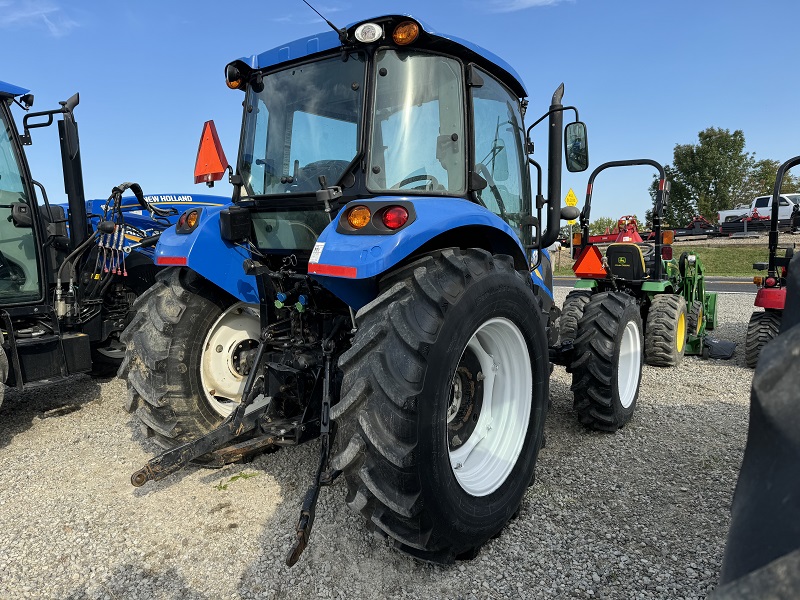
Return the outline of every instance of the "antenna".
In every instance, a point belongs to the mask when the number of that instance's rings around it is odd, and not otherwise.
[[[348,42],[347,35],[347,30],[344,28],[338,29],[332,22],[327,19],[315,8],[306,0],[301,0],[310,8],[321,18],[335,31],[338,33],[340,41],[344,44]]]

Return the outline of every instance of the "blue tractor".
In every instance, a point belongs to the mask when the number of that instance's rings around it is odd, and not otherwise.
[[[229,204],[231,200],[214,196],[165,195],[145,197],[137,184],[116,186],[108,200],[84,200],[77,125],[73,112],[79,101],[77,93],[55,110],[32,112],[33,96],[25,89],[0,81],[0,275],[0,404],[7,386],[21,390],[44,381],[51,381],[81,372],[107,376],[116,372],[125,352],[118,337],[129,321],[134,298],[154,284],[153,247],[161,231],[177,222],[181,210],[189,206]],[[57,119],[67,204],[50,203],[44,188],[31,177],[23,147],[31,143],[31,130],[51,125]],[[25,112],[22,131],[19,135],[10,108],[16,105]],[[122,197],[129,188],[136,196]]]
[[[578,212],[560,208],[563,136],[568,140],[565,160],[570,171],[588,168],[585,125],[577,121],[577,110],[562,105],[563,86],[557,88],[548,112],[525,129],[526,90],[510,64],[465,40],[435,32],[418,20],[393,14],[305,38],[226,65],[227,86],[244,93],[244,116],[236,170],[228,168],[212,126],[205,125],[196,168],[196,181],[213,182],[227,175],[234,186],[233,206],[197,210],[192,224],[163,233],[156,248],[156,264],[171,267],[137,301],[138,314],[121,338],[128,344],[120,375],[128,380],[128,408],[167,450],[131,476],[134,486],[161,479],[195,460],[218,465],[260,449],[294,445],[320,438],[320,462],[303,503],[295,541],[287,557],[291,566],[308,543],[320,488],[343,475],[347,485],[346,503],[362,515],[373,530],[419,560],[451,563],[455,558],[473,556],[518,510],[527,487],[532,483],[549,400],[551,361],[569,365],[596,419],[592,423],[613,430],[626,422],[636,402],[641,374],[641,322],[635,305],[615,292],[599,294],[588,305],[575,343],[559,347],[549,257],[544,249],[557,239],[561,218],[575,218]],[[531,157],[530,128],[546,119],[549,125],[547,198],[543,195],[541,167]],[[562,127],[564,110],[575,110],[576,121]]]

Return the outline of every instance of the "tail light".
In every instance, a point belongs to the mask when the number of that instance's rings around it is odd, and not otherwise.
[[[183,213],[179,218],[176,225],[176,233],[183,234],[188,234],[195,230],[199,222],[200,213],[200,209],[192,209]]]
[[[408,210],[401,206],[391,206],[384,211],[382,217],[382,223],[389,229],[396,230],[402,227],[407,223],[409,216]]]
[[[665,260],[671,260],[673,257],[673,247],[671,246],[665,246],[661,248],[661,257]]]
[[[773,287],[777,286],[777,279],[774,277],[767,277],[764,283],[766,288],[767,287]]]

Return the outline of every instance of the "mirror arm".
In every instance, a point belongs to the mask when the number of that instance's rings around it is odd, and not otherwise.
[[[26,114],[23,119],[23,132],[20,136],[20,140],[23,145],[32,145],[32,140],[30,130],[36,128],[48,127],[54,123],[54,115],[63,114],[67,114],[72,115],[72,109],[77,103],[76,95],[66,101],[60,102],[61,107],[56,109],[31,113]],[[40,117],[47,117],[47,120],[37,123],[29,123],[29,120]]]
[[[526,132],[526,136],[530,141],[530,133],[533,128],[544,120],[552,114],[556,112],[562,112],[568,110],[573,110],[575,114],[575,122],[578,122],[580,120],[577,108],[573,106],[563,106],[559,107],[552,107],[548,112],[543,115],[527,128]]]

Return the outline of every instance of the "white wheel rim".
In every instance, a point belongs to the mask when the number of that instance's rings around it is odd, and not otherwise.
[[[475,426],[468,438],[455,449],[449,447],[449,457],[454,475],[464,491],[473,496],[486,496],[497,490],[506,480],[516,464],[526,439],[531,410],[533,381],[533,374],[527,344],[518,327],[510,319],[494,318],[487,321],[473,334],[461,356],[469,349],[480,362],[483,387],[482,402]],[[454,375],[453,386],[456,395],[462,393]],[[448,410],[448,417],[452,419],[453,410]]]
[[[254,347],[259,337],[260,323],[258,306],[242,303],[236,303],[223,312],[211,327],[204,341],[200,365],[200,380],[209,406],[221,417],[226,417],[231,414],[240,401],[246,378],[236,362],[241,358],[241,353]],[[248,408],[248,412],[263,405],[268,399],[263,398],[256,401]]]
[[[626,409],[631,406],[636,396],[641,368],[641,345],[638,325],[633,321],[629,321],[625,327],[621,341],[619,355],[617,380],[620,403]]]

